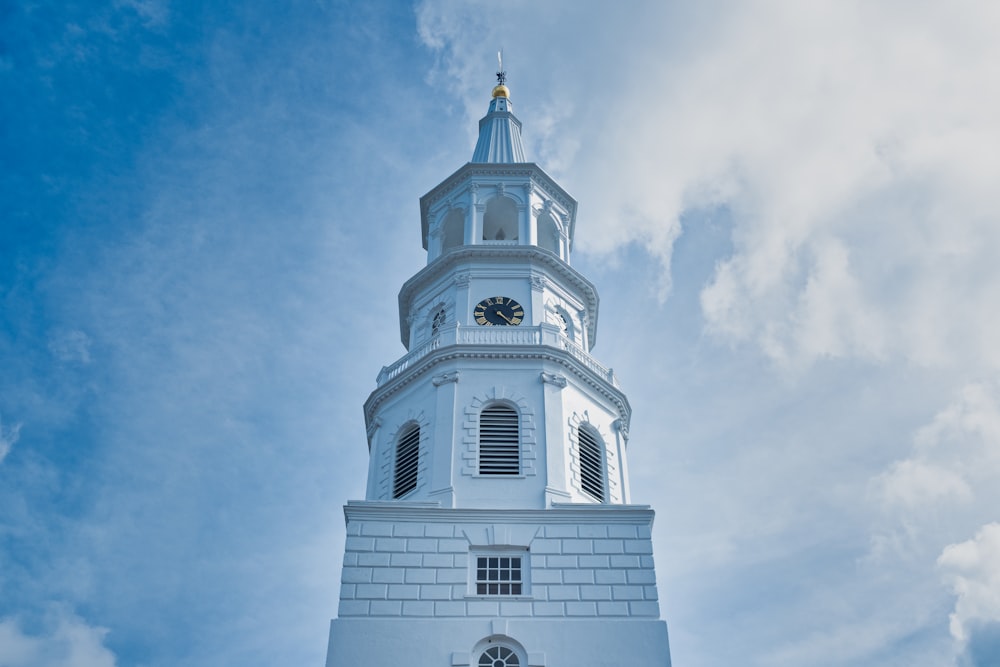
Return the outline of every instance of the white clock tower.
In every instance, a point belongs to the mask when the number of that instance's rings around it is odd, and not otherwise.
[[[514,115],[501,71],[471,160],[420,199],[422,234],[428,264],[404,284],[399,294],[400,332],[407,354],[378,373],[377,386],[364,405],[370,455],[366,499],[345,506],[347,533],[338,618],[331,623],[327,667],[525,667],[670,666],[666,624],[660,619],[650,532],[654,513],[648,506],[631,504],[626,456],[630,406],[612,371],[593,358],[599,299],[593,284],[570,266],[577,203],[538,166],[524,160],[519,121]]]

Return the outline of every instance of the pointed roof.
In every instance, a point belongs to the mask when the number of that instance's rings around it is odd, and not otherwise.
[[[512,106],[509,99],[509,90],[504,84],[505,73],[498,72],[499,84],[493,90],[493,95],[487,115],[479,121],[479,136],[471,163],[525,163],[524,153],[521,138],[521,122],[512,114]]]

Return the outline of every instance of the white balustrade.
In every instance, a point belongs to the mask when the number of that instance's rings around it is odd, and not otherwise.
[[[554,346],[566,352],[596,374],[617,387],[618,383],[612,370],[605,367],[595,360],[587,351],[560,333],[553,335],[552,327],[523,327],[469,327],[453,326],[445,329],[439,334],[409,352],[395,363],[382,369],[377,378],[377,384],[380,386],[404,372],[417,360],[446,345],[454,344],[465,345],[543,346]]]

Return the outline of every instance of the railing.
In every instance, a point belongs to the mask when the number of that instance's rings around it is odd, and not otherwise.
[[[540,345],[542,341],[541,336],[541,329],[537,327],[458,327],[456,340],[457,344],[497,344],[520,345]]]
[[[569,339],[554,326],[526,327],[462,327],[453,325],[446,328],[426,342],[413,349],[392,365],[382,368],[377,378],[377,384],[380,386],[404,372],[417,360],[442,347],[455,344],[461,345],[548,346],[563,350],[596,374],[617,387],[619,386],[613,371],[599,363],[582,347]]]
[[[433,337],[428,341],[413,349],[392,365],[382,368],[377,377],[377,385],[381,385],[397,376],[408,368],[413,361],[422,357],[440,347],[441,335]]]
[[[560,347],[569,352],[572,356],[598,375],[604,378],[617,387],[619,386],[614,374],[613,370],[604,366],[598,362],[585,350],[580,346],[566,337],[560,335],[559,340]]]

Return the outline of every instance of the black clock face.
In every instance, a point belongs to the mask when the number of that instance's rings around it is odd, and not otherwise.
[[[485,299],[476,305],[473,315],[478,325],[491,326],[498,325],[503,326],[520,324],[524,317],[524,311],[522,306],[511,298],[499,296]]]

